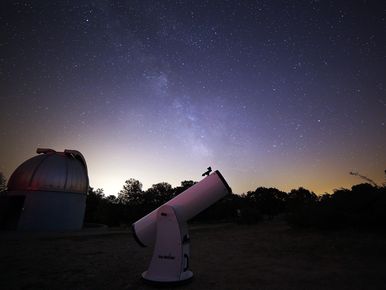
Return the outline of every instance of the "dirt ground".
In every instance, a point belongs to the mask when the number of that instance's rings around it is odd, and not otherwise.
[[[207,226],[191,225],[191,270],[196,274],[191,283],[173,289],[386,289],[386,233],[348,230],[324,232],[315,230],[302,230],[289,228],[285,223],[272,222],[249,226],[245,225],[227,224]],[[0,232],[0,289],[154,289],[154,286],[145,285],[140,278],[141,273],[146,269],[152,253],[152,249],[139,247],[128,231],[118,230],[95,230],[67,233],[34,233]]]

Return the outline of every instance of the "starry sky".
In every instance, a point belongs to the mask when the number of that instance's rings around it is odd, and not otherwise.
[[[342,187],[349,187],[362,181],[348,173],[355,170],[382,184],[386,165],[386,1],[134,1],[98,0],[36,1],[5,1],[0,3],[0,170],[7,178],[20,163],[34,155],[37,147],[46,147],[61,151],[67,148],[81,151],[87,160],[91,186],[104,188],[106,194],[116,194],[128,177],[142,181],[145,189],[158,182],[166,181],[177,187],[182,180],[198,180],[209,165],[221,171],[235,193],[242,193],[260,186],[275,187],[285,191],[302,186],[321,194]]]

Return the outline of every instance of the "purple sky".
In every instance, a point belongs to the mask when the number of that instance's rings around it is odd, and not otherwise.
[[[286,191],[302,186],[319,193],[361,182],[360,178],[348,175],[349,171],[358,171],[380,183],[384,182],[383,172],[386,168],[386,1],[78,1],[65,1],[7,1],[1,4],[0,77],[0,169],[7,178],[20,163],[35,155],[36,147],[48,147],[57,150],[74,149],[82,152],[88,164],[91,186],[104,188],[107,194],[116,194],[128,178],[138,178],[146,188],[157,182],[166,181],[175,186],[182,180],[199,180],[208,165],[221,171],[235,193],[242,193],[260,186],[275,187]]]

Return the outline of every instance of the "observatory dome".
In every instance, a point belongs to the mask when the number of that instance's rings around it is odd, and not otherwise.
[[[84,158],[80,152],[73,150],[66,150],[63,152],[57,152],[51,149],[42,149],[38,148],[36,152],[40,154],[25,161],[17,168],[11,176],[8,183],[8,191],[53,191],[79,193],[86,193],[88,188],[88,180],[87,167]]]
[[[57,152],[51,149],[40,149],[37,150],[38,155],[27,160],[18,167],[11,176],[8,183],[8,190],[0,203],[0,228],[27,230],[78,230],[82,228],[85,213],[86,197],[89,183],[86,163],[84,158],[80,152],[73,150],[64,150],[64,152]]]

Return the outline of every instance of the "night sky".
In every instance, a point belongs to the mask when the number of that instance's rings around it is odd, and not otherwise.
[[[66,148],[82,151],[88,164],[91,186],[104,188],[106,194],[116,194],[128,178],[136,178],[143,183],[145,189],[164,180],[176,186],[183,180],[198,180],[209,165],[221,171],[235,193],[242,193],[260,186],[275,187],[285,191],[302,186],[320,194],[362,182],[358,177],[349,175],[349,171],[357,171],[381,184],[384,180],[386,159],[386,1],[73,1],[1,1],[0,74],[0,170],[7,178],[20,163],[34,155],[37,147],[46,147],[61,151]]]

